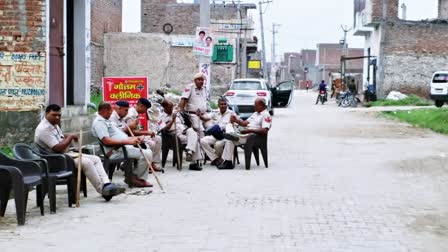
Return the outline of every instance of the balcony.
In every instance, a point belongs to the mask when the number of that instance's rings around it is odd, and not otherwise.
[[[370,26],[372,21],[371,19],[371,15],[365,10],[361,12],[357,12],[356,15],[354,34],[356,36],[364,36],[374,31],[374,28]]]

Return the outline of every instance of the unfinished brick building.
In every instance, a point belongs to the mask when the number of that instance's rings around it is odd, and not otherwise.
[[[370,62],[367,58],[364,64],[364,88],[370,87],[377,92],[378,97],[383,97],[393,90],[425,96],[429,95],[429,84],[433,72],[446,69],[448,61],[448,21],[448,0],[439,0],[439,19],[419,21],[400,20],[398,16],[399,0],[355,0],[355,35],[365,36],[365,55],[371,54]]]

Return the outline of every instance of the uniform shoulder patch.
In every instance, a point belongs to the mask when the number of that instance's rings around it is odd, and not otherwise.
[[[185,88],[184,91],[185,92],[190,92],[190,89],[189,88]]]
[[[267,117],[263,120],[267,123],[271,123],[272,120],[271,117],[267,116],[269,117]]]

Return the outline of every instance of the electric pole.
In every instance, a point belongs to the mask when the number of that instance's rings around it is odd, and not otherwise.
[[[263,73],[263,79],[267,79],[267,75],[266,57],[265,42],[264,35],[263,16],[263,4],[268,4],[272,2],[272,0],[268,0],[266,1],[261,1],[259,2],[260,16],[260,24],[262,44],[262,55]]]
[[[352,30],[352,28],[348,29],[347,26],[341,25],[341,29],[342,29],[344,33],[343,46],[343,55],[346,56],[347,54],[347,33]]]
[[[211,99],[210,98],[211,90],[211,69],[210,65],[211,60],[210,57],[202,56],[203,55],[199,56],[199,72],[202,72],[206,77],[206,81],[205,85],[207,92],[207,100]],[[200,3],[200,27],[202,27],[209,28],[209,32],[210,30],[210,4],[209,0],[201,0]]]
[[[276,41],[276,35],[278,32],[277,28],[281,26],[278,24],[273,23],[272,26],[272,32],[273,40],[272,44],[271,61],[271,83],[274,84],[275,84],[276,80],[276,72],[277,68],[276,63]]]

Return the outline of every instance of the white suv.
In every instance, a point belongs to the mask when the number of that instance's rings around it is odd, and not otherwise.
[[[270,85],[263,79],[252,79],[249,78],[245,79],[234,79],[228,91],[223,95],[228,99],[230,103],[237,106],[241,118],[248,118],[251,114],[255,112],[254,103],[256,98],[264,98],[266,102],[267,109],[272,116],[274,113],[272,102],[272,94]]]

